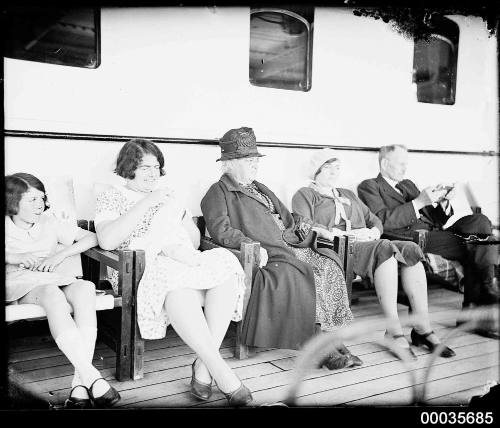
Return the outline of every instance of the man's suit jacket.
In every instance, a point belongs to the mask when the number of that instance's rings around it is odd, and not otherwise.
[[[430,205],[420,210],[421,217],[417,218],[412,202],[421,192],[412,181],[407,179],[403,180],[399,183],[402,191],[402,194],[397,191],[379,174],[376,178],[365,180],[358,185],[358,196],[383,223],[384,231],[411,236],[413,230],[423,229],[430,230],[440,230],[448,218],[440,205],[435,208]]]

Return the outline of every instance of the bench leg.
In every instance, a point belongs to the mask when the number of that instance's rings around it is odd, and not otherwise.
[[[144,376],[144,340],[141,338],[137,322],[134,318],[135,327],[133,329],[133,334],[131,339],[132,349],[132,357],[131,374],[131,378],[134,380],[142,379]]]
[[[129,380],[131,376],[133,360],[131,345],[133,331],[132,322],[135,318],[133,315],[134,308],[133,299],[133,251],[122,251],[120,258],[120,267],[119,271],[121,286],[122,305],[121,312],[121,323],[119,327],[119,343],[117,347],[116,364],[116,376],[119,381]]]
[[[144,376],[144,341],[141,336],[137,320],[137,292],[139,284],[145,269],[145,253],[142,251],[136,251],[134,255],[134,265],[132,283],[133,309],[131,312],[131,359],[131,370],[130,375],[133,380],[142,379]]]
[[[236,326],[236,336],[234,354],[234,358],[241,360],[248,358],[254,354],[254,348],[247,345],[242,342],[242,322],[238,322]]]
[[[116,377],[118,381],[122,381],[129,380],[131,371],[130,366],[131,362],[130,347],[130,329],[127,325],[122,322],[120,328],[119,336],[120,336],[117,348],[116,357]],[[122,307],[122,311],[124,310]]]

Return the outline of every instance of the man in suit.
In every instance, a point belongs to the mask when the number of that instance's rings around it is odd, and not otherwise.
[[[444,231],[443,226],[453,213],[451,201],[454,195],[454,190],[442,185],[425,187],[421,192],[412,181],[404,178],[408,161],[408,153],[406,147],[402,145],[383,146],[379,152],[380,172],[376,178],[364,180],[358,187],[358,196],[383,222],[384,232],[411,237],[416,230],[423,229],[428,230],[425,252],[438,254],[447,259],[460,261],[464,267],[464,295],[463,308],[493,304],[498,302],[498,287],[494,280],[494,266],[498,261],[498,245],[476,245],[466,244],[463,238],[472,235],[483,237],[491,236],[491,221],[483,214],[472,214],[461,218]],[[499,337],[492,331],[488,331],[485,335]]]

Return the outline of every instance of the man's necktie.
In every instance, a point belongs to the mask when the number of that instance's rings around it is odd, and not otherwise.
[[[406,195],[404,189],[404,188],[401,184],[401,182],[398,182],[395,186],[395,187],[403,196],[404,198]]]

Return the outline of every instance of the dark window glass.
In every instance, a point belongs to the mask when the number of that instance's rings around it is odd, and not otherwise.
[[[303,10],[298,13],[292,10],[265,8],[252,8],[250,18],[250,31],[249,76],[250,83],[257,86],[303,91],[307,91],[311,88],[312,46],[314,8]]]
[[[417,86],[417,99],[419,102],[451,105],[455,103],[456,80],[459,34],[459,29],[457,24],[446,18],[434,19],[430,27],[431,35],[427,38],[419,39],[415,39],[414,50],[413,81]]]
[[[93,8],[51,7],[13,7],[5,10],[6,35],[4,56],[18,59],[88,68],[97,68],[100,64],[100,10]]]

